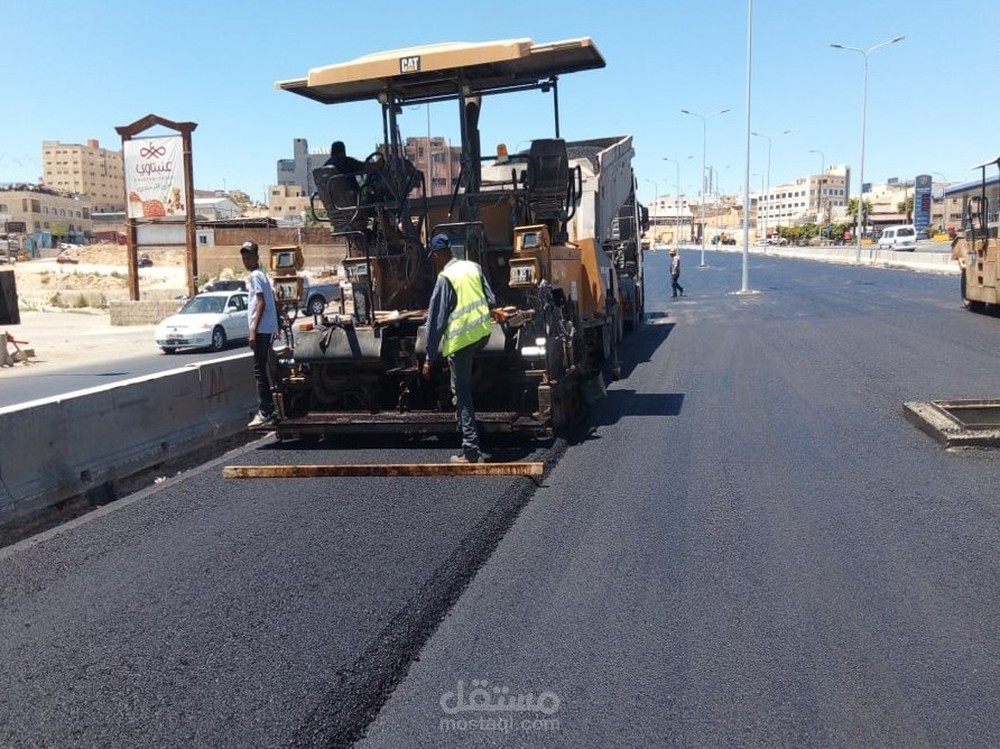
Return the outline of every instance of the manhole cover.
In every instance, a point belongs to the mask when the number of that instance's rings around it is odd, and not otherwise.
[[[924,431],[937,439],[948,447],[970,446],[981,447],[1000,447],[1000,400],[953,400],[949,401],[909,402],[904,403],[904,412],[907,418]]]

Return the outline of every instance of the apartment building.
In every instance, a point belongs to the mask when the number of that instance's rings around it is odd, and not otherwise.
[[[769,232],[779,226],[794,226],[809,223],[826,223],[844,220],[849,200],[848,189],[850,177],[850,168],[844,165],[832,165],[822,174],[810,174],[765,190],[758,200],[758,221],[762,227],[767,227]]]
[[[294,138],[293,143],[293,153],[292,158],[278,159],[276,170],[276,186],[290,186],[297,185],[306,196],[315,193],[315,183],[313,179],[313,170],[323,165],[330,153],[328,149],[314,149],[310,151],[307,140],[303,138]],[[365,154],[358,159],[365,158]]]
[[[99,212],[123,211],[125,207],[125,188],[122,152],[101,148],[98,140],[90,138],[85,145],[64,143],[46,140],[42,142],[43,181],[45,186],[61,192],[87,196],[94,211]]]
[[[83,243],[90,238],[93,228],[90,199],[84,195],[68,195],[46,187],[28,184],[0,185],[0,227],[9,222],[24,223],[27,235],[33,238],[36,246],[45,248],[52,247],[59,242]]]
[[[404,155],[417,169],[424,173],[427,196],[451,194],[461,171],[461,148],[452,148],[442,136],[429,137],[407,137],[404,146]]]
[[[302,187],[296,184],[279,184],[270,186],[268,193],[267,217],[283,222],[299,224],[303,223],[303,214],[307,215],[310,208],[310,194],[306,193]]]

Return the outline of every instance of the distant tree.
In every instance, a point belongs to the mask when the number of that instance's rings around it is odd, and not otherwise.
[[[852,219],[852,223],[857,226],[858,198],[851,198],[848,203],[847,212]],[[864,226],[867,222],[867,218],[872,211],[872,204],[870,200],[865,200],[862,205],[862,223]]]
[[[303,225],[307,227],[330,226],[329,222],[314,218],[312,210],[307,210],[302,213],[303,219]],[[322,217],[326,215],[320,210],[318,215]]]
[[[237,189],[228,193],[228,197],[237,207],[241,213],[244,213],[253,202],[249,195],[243,191]]]
[[[898,213],[905,214],[906,219],[905,223],[912,223],[912,215],[914,207],[914,195],[907,195],[904,201],[897,203],[896,209]]]

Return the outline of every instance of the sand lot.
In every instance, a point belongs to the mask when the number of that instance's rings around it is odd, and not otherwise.
[[[40,373],[97,361],[110,361],[145,354],[158,354],[159,350],[154,342],[154,325],[132,326],[111,326],[107,311],[88,309],[68,309],[50,308],[43,311],[32,310],[22,311],[20,325],[0,326],[0,334],[9,333],[18,343],[17,348],[32,350],[34,355],[25,362],[20,362],[11,367],[0,367],[0,384],[6,378],[36,375]],[[8,344],[8,351],[14,353],[15,345]],[[178,366],[184,363],[180,358]]]
[[[7,332],[19,343],[18,348],[33,350],[34,354],[28,361],[0,369],[0,379],[70,366],[83,361],[110,360],[142,353],[158,353],[152,337],[154,326],[111,326],[107,306],[110,301],[129,300],[125,246],[99,245],[72,250],[72,255],[80,261],[76,264],[59,264],[54,259],[32,260],[14,265],[21,320],[19,325],[0,326],[0,334]],[[152,254],[154,266],[139,269],[140,295],[150,299],[171,299],[186,293],[184,281],[184,256],[182,250],[168,250]],[[14,353],[15,345],[8,344],[8,351]]]
[[[22,310],[62,308],[106,307],[108,302],[128,299],[127,253],[125,246],[104,245],[81,248],[70,251],[79,263],[59,263],[54,259],[32,260],[14,265],[19,302]],[[168,299],[184,292],[184,260],[182,250],[170,250],[157,253],[153,258],[153,267],[139,268],[140,292],[143,298]]]

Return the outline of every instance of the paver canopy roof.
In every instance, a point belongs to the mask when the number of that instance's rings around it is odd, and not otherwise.
[[[479,43],[441,43],[380,52],[364,56],[352,61],[311,69],[307,77],[277,82],[275,87],[329,104],[374,99],[390,88],[400,101],[430,98],[457,97],[460,84],[466,86],[470,94],[537,84],[549,78],[567,73],[605,67],[605,61],[589,37],[537,45],[528,38]]]

